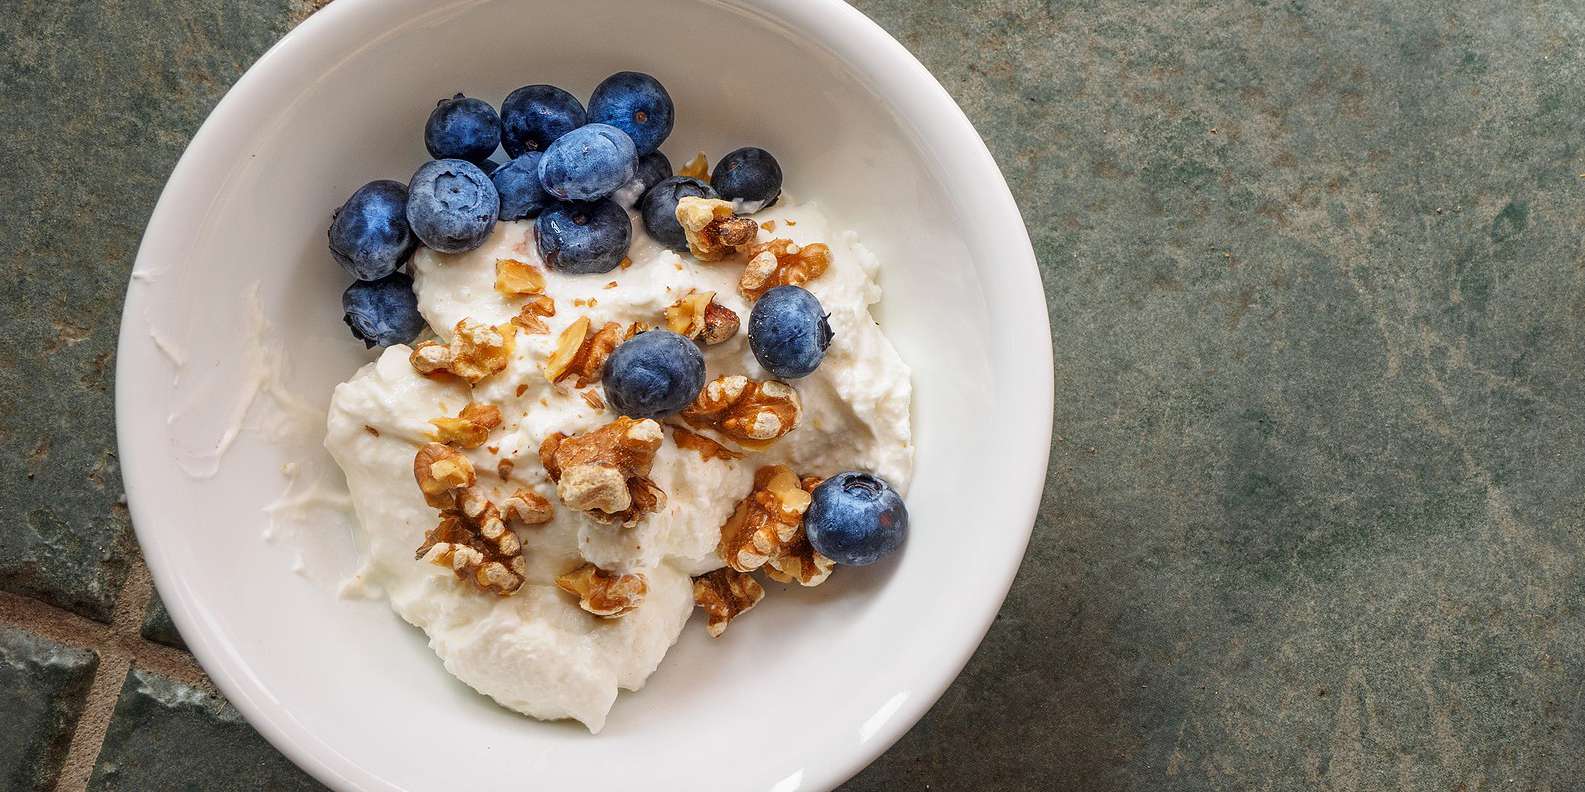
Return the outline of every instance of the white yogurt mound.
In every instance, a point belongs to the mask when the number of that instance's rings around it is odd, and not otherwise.
[[[616,414],[591,407],[569,381],[552,387],[540,371],[561,330],[583,315],[598,327],[606,322],[664,324],[662,311],[690,290],[711,291],[746,324],[751,307],[736,291],[742,263],[703,263],[665,249],[650,239],[635,216],[630,267],[603,275],[567,276],[547,271],[546,293],[556,300],[547,335],[518,334],[509,368],[473,387],[421,377],[410,365],[408,346],[394,346],[334,390],[325,445],[346,473],[367,557],[354,589],[382,591],[400,617],[423,630],[449,673],[504,706],[541,719],[575,718],[598,733],[620,689],[639,690],[678,636],[693,609],[690,577],[722,566],[715,552],[720,526],[748,490],[757,467],[782,462],[801,475],[827,476],[848,469],[872,470],[904,493],[911,477],[910,372],[868,312],[881,297],[875,257],[849,232],[833,232],[815,204],[766,209],[756,219],[776,223],[762,238],[789,238],[800,244],[826,242],[833,252],[829,270],[806,286],[829,312],[835,339],[820,369],[795,384],[804,405],[801,425],[766,451],[735,460],[706,460],[666,439],[656,456],[651,477],[667,494],[666,506],[631,529],[599,524],[561,505],[536,453],[544,437],[554,432],[578,434],[610,422]],[[509,598],[488,594],[439,567],[414,559],[414,552],[437,519],[412,480],[412,460],[417,447],[430,439],[430,418],[455,415],[470,400],[498,405],[505,421],[483,447],[466,452],[478,471],[480,484],[497,503],[518,487],[529,486],[557,504],[556,518],[547,525],[517,528],[530,569],[525,587]],[[420,311],[444,340],[463,317],[497,325],[516,315],[523,299],[502,297],[494,288],[496,261],[507,257],[544,267],[535,249],[532,221],[500,222],[482,248],[451,256],[420,248],[412,263]],[[640,572],[648,579],[648,596],[635,611],[615,621],[594,618],[553,585],[555,577],[588,561],[610,571]],[[704,349],[709,378],[736,373],[768,380],[740,332],[731,341]],[[509,481],[495,475],[502,458],[514,462]]]

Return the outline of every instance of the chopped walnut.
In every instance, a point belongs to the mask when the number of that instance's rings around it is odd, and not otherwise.
[[[516,520],[526,525],[536,525],[550,522],[554,517],[554,506],[549,500],[530,489],[520,488],[501,503],[501,511],[509,519]]]
[[[719,261],[741,247],[749,245],[755,241],[760,227],[751,218],[739,217],[734,214],[732,202],[688,196],[681,199],[675,211],[676,218],[683,229],[690,251],[701,261]]]
[[[596,333],[590,334],[591,323],[588,317],[581,317],[564,330],[558,339],[556,347],[544,366],[545,377],[552,383],[556,383],[570,375],[576,374],[575,387],[582,388],[599,381],[604,363],[614,349],[623,339],[624,329],[618,323],[608,322]]]
[[[510,357],[517,326],[511,323],[493,326],[465,318],[456,324],[451,342],[448,346],[432,340],[422,342],[413,348],[410,360],[415,369],[426,375],[446,371],[461,377],[471,383],[476,383],[505,369]]]
[[[439,524],[426,533],[424,541],[415,554],[415,558],[451,569],[458,578],[471,581],[481,589],[504,596],[514,593],[523,585],[527,571],[520,540],[506,525],[496,507],[487,500],[478,488],[470,486],[459,490],[456,496],[456,507],[442,511]]]
[[[598,411],[604,411],[606,408],[606,404],[600,395],[593,390],[585,390],[580,392],[581,398],[589,405],[591,409]]]
[[[557,588],[579,597],[579,607],[593,615],[608,619],[620,618],[640,606],[647,592],[647,582],[642,574],[614,574],[600,569],[593,564],[586,564],[556,578]]]
[[[740,325],[739,315],[715,301],[713,292],[690,292],[665,310],[666,325],[671,331],[707,345],[714,345],[727,341],[737,333]]]
[[[544,373],[547,380],[553,384],[568,375],[573,360],[582,348],[588,334],[591,323],[587,315],[578,318],[562,331],[557,340],[556,346],[544,365]]]
[[[518,315],[509,320],[528,334],[543,334],[548,333],[548,327],[542,319],[556,314],[554,299],[548,295],[538,294],[530,297],[520,310]]]
[[[430,423],[436,427],[435,440],[468,449],[477,448],[485,442],[490,431],[500,426],[502,422],[501,411],[494,405],[469,402],[455,418],[446,417],[431,419]]]
[[[422,446],[415,455],[413,466],[415,479],[428,505],[437,508],[452,508],[455,504],[455,490],[475,486],[476,474],[470,461],[458,451],[444,444],[433,442]]]
[[[815,586],[825,581],[834,567],[834,561],[815,550],[809,542],[802,526],[792,540],[783,546],[778,554],[770,558],[765,568],[766,574],[774,580],[784,583],[795,581],[804,586]]]
[[[694,402],[679,414],[691,425],[715,430],[746,448],[761,449],[795,429],[801,419],[801,403],[795,390],[787,384],[775,380],[760,382],[739,374],[717,378],[706,385]]]
[[[703,152],[698,152],[693,158],[683,165],[677,175],[699,179],[706,182],[710,181],[710,173],[707,155]]]
[[[543,292],[546,283],[543,271],[533,265],[513,259],[498,259],[495,264],[496,275],[495,289],[503,295],[509,297],[536,294]]]
[[[750,258],[740,280],[740,293],[747,299],[756,300],[770,289],[785,285],[802,285],[817,278],[825,272],[830,262],[830,249],[826,244],[816,243],[800,247],[787,239],[776,239],[769,242],[752,244],[744,251]]]
[[[714,440],[679,427],[672,427],[674,443],[679,448],[695,451],[705,462],[712,459],[733,460],[741,458],[742,454],[730,450]]]
[[[503,458],[497,464],[497,474],[500,479],[504,481],[510,478],[515,467],[515,463],[510,458]]]
[[[707,630],[711,637],[721,637],[730,621],[754,607],[764,596],[764,589],[752,576],[729,568],[722,568],[693,579],[694,600],[697,606],[705,609],[707,616]]]
[[[540,448],[541,460],[552,480],[558,484],[558,496],[570,508],[583,511],[597,521],[631,527],[664,504],[665,494],[647,476],[663,437],[659,424],[650,419],[636,420],[623,416],[604,427],[570,438],[558,433],[548,436]]]
[[[739,504],[722,528],[717,551],[728,566],[740,572],[750,572],[760,568],[773,558],[783,554],[792,543],[801,536],[802,518],[811,501],[810,494],[801,488],[799,478],[787,467],[780,465],[760,467],[755,475],[752,490]]]

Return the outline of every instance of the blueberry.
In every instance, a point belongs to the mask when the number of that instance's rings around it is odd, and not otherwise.
[[[817,369],[834,335],[821,305],[812,293],[798,286],[780,286],[767,291],[753,306],[748,323],[748,341],[754,356],[765,369],[780,378],[797,378],[806,376]]]
[[[328,231],[329,247],[333,257],[349,274],[360,280],[374,280],[390,274],[404,263],[415,247],[417,241],[406,218],[407,188],[397,181],[379,180],[363,185],[334,213]]]
[[[426,148],[434,159],[460,159],[482,164],[495,151],[501,140],[501,122],[491,104],[458,93],[453,98],[440,100],[426,122],[424,135]]]
[[[685,233],[675,216],[677,204],[684,197],[718,198],[716,192],[708,184],[691,177],[673,176],[662,180],[644,194],[639,203],[639,210],[646,229],[651,236],[663,245],[674,250],[683,250],[687,248]]]
[[[586,123],[586,113],[578,99],[571,94],[554,86],[540,84],[522,87],[512,92],[503,102],[501,108],[502,144],[508,156],[515,157],[529,151],[544,151],[558,138]]]
[[[476,249],[487,239],[496,222],[499,209],[499,196],[491,180],[476,166],[464,160],[444,159],[430,161],[419,168],[409,182],[406,214],[415,234],[426,246],[441,252],[456,253]]]
[[[752,146],[734,150],[721,159],[714,169],[711,180],[712,185],[724,200],[742,201],[744,213],[752,213],[775,203],[781,192],[783,177],[781,169],[776,159],[767,151]]]
[[[647,191],[663,180],[673,175],[672,166],[668,158],[661,152],[655,151],[640,157],[637,165],[636,176],[643,184],[643,193]]]
[[[507,162],[503,162],[492,159],[489,159],[481,163],[478,163],[478,167],[488,176],[493,176],[496,170],[503,166]]]
[[[656,418],[674,414],[692,403],[703,388],[705,379],[705,361],[696,344],[680,335],[666,330],[652,330],[640,334],[618,346],[609,356],[602,369],[602,379],[606,402],[621,415],[637,418]]]
[[[382,347],[411,342],[425,328],[425,321],[419,312],[411,278],[404,273],[396,272],[378,280],[353,282],[342,295],[342,305],[345,311],[344,320],[355,336],[369,347]]]
[[[871,474],[851,471],[831,476],[813,490],[811,502],[804,515],[804,525],[808,539],[814,549],[839,564],[860,566],[870,564],[896,550],[904,541],[908,532],[908,513],[903,500],[887,482]]]
[[[656,151],[672,130],[674,121],[674,106],[671,98],[660,82],[650,75],[638,72],[624,71],[612,75],[600,83],[594,91],[589,101],[589,117],[591,121],[608,124],[621,129],[631,137],[639,153],[644,154]]]
[[[538,165],[543,153],[530,151],[502,165],[490,175],[500,200],[499,220],[513,220],[536,217],[554,198],[544,191],[538,175]]]
[[[606,197],[633,179],[636,171],[637,157],[631,139],[621,130],[605,124],[589,124],[562,136],[545,151],[539,166],[540,178],[547,192],[560,199],[583,201]]]
[[[608,272],[617,267],[627,253],[631,240],[631,222],[627,213],[613,201],[608,199],[586,203],[554,203],[537,217],[535,228],[538,250],[541,257],[552,270],[568,274],[594,274]]]

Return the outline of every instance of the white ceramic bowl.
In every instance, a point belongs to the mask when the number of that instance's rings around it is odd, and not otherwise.
[[[880,28],[838,0],[579,0],[339,0],[286,36],[239,81],[204,124],[173,174],[147,228],[123,315],[117,376],[118,434],[132,517],[159,591],[194,654],[228,698],[275,745],[329,786],[345,790],[557,789],[826,790],[858,771],[913,725],[965,664],[995,615],[1022,557],[1040,496],[1050,437],[1052,371],[1048,321],[1032,249],[1005,182],[970,124],[930,74]],[[361,183],[376,178],[406,179],[425,158],[420,129],[435,99],[459,90],[497,102],[521,83],[552,82],[583,96],[608,72],[647,70],[666,83],[678,105],[677,128],[664,148],[678,164],[694,152],[760,144],[781,158],[791,192],[822,203],[836,226],[854,228],[883,261],[881,322],[915,372],[917,475],[909,498],[914,534],[894,561],[838,574],[818,590],[777,591],[718,642],[693,623],[643,691],[620,697],[602,734],[515,716],[448,677],[417,632],[378,602],[338,598],[335,581],[355,567],[357,551],[345,527],[328,517],[272,530],[265,510],[288,484],[282,464],[297,464],[290,502],[313,504],[312,478],[326,472],[314,422],[333,386],[371,357],[341,325],[338,298],[347,281],[324,250],[328,213]]]

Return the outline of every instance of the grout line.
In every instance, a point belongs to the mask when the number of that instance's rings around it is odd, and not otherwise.
[[[54,792],[81,792],[87,788],[126,677],[134,665],[212,694],[215,689],[188,652],[146,641],[139,635],[143,617],[155,593],[150,575],[140,556],[134,557],[112,613],[109,626],[27,597],[0,591],[0,625],[17,627],[58,643],[95,650],[100,660],[55,785]]]
[[[110,723],[119,694],[132,664],[131,653],[111,650],[118,640],[128,634],[136,641],[143,614],[153,594],[150,575],[140,556],[136,556],[117,597],[110,625],[101,631],[106,641],[95,648],[100,650],[100,664],[95,674],[85,707],[78,720],[55,786],[56,792],[77,792],[86,790]]]

